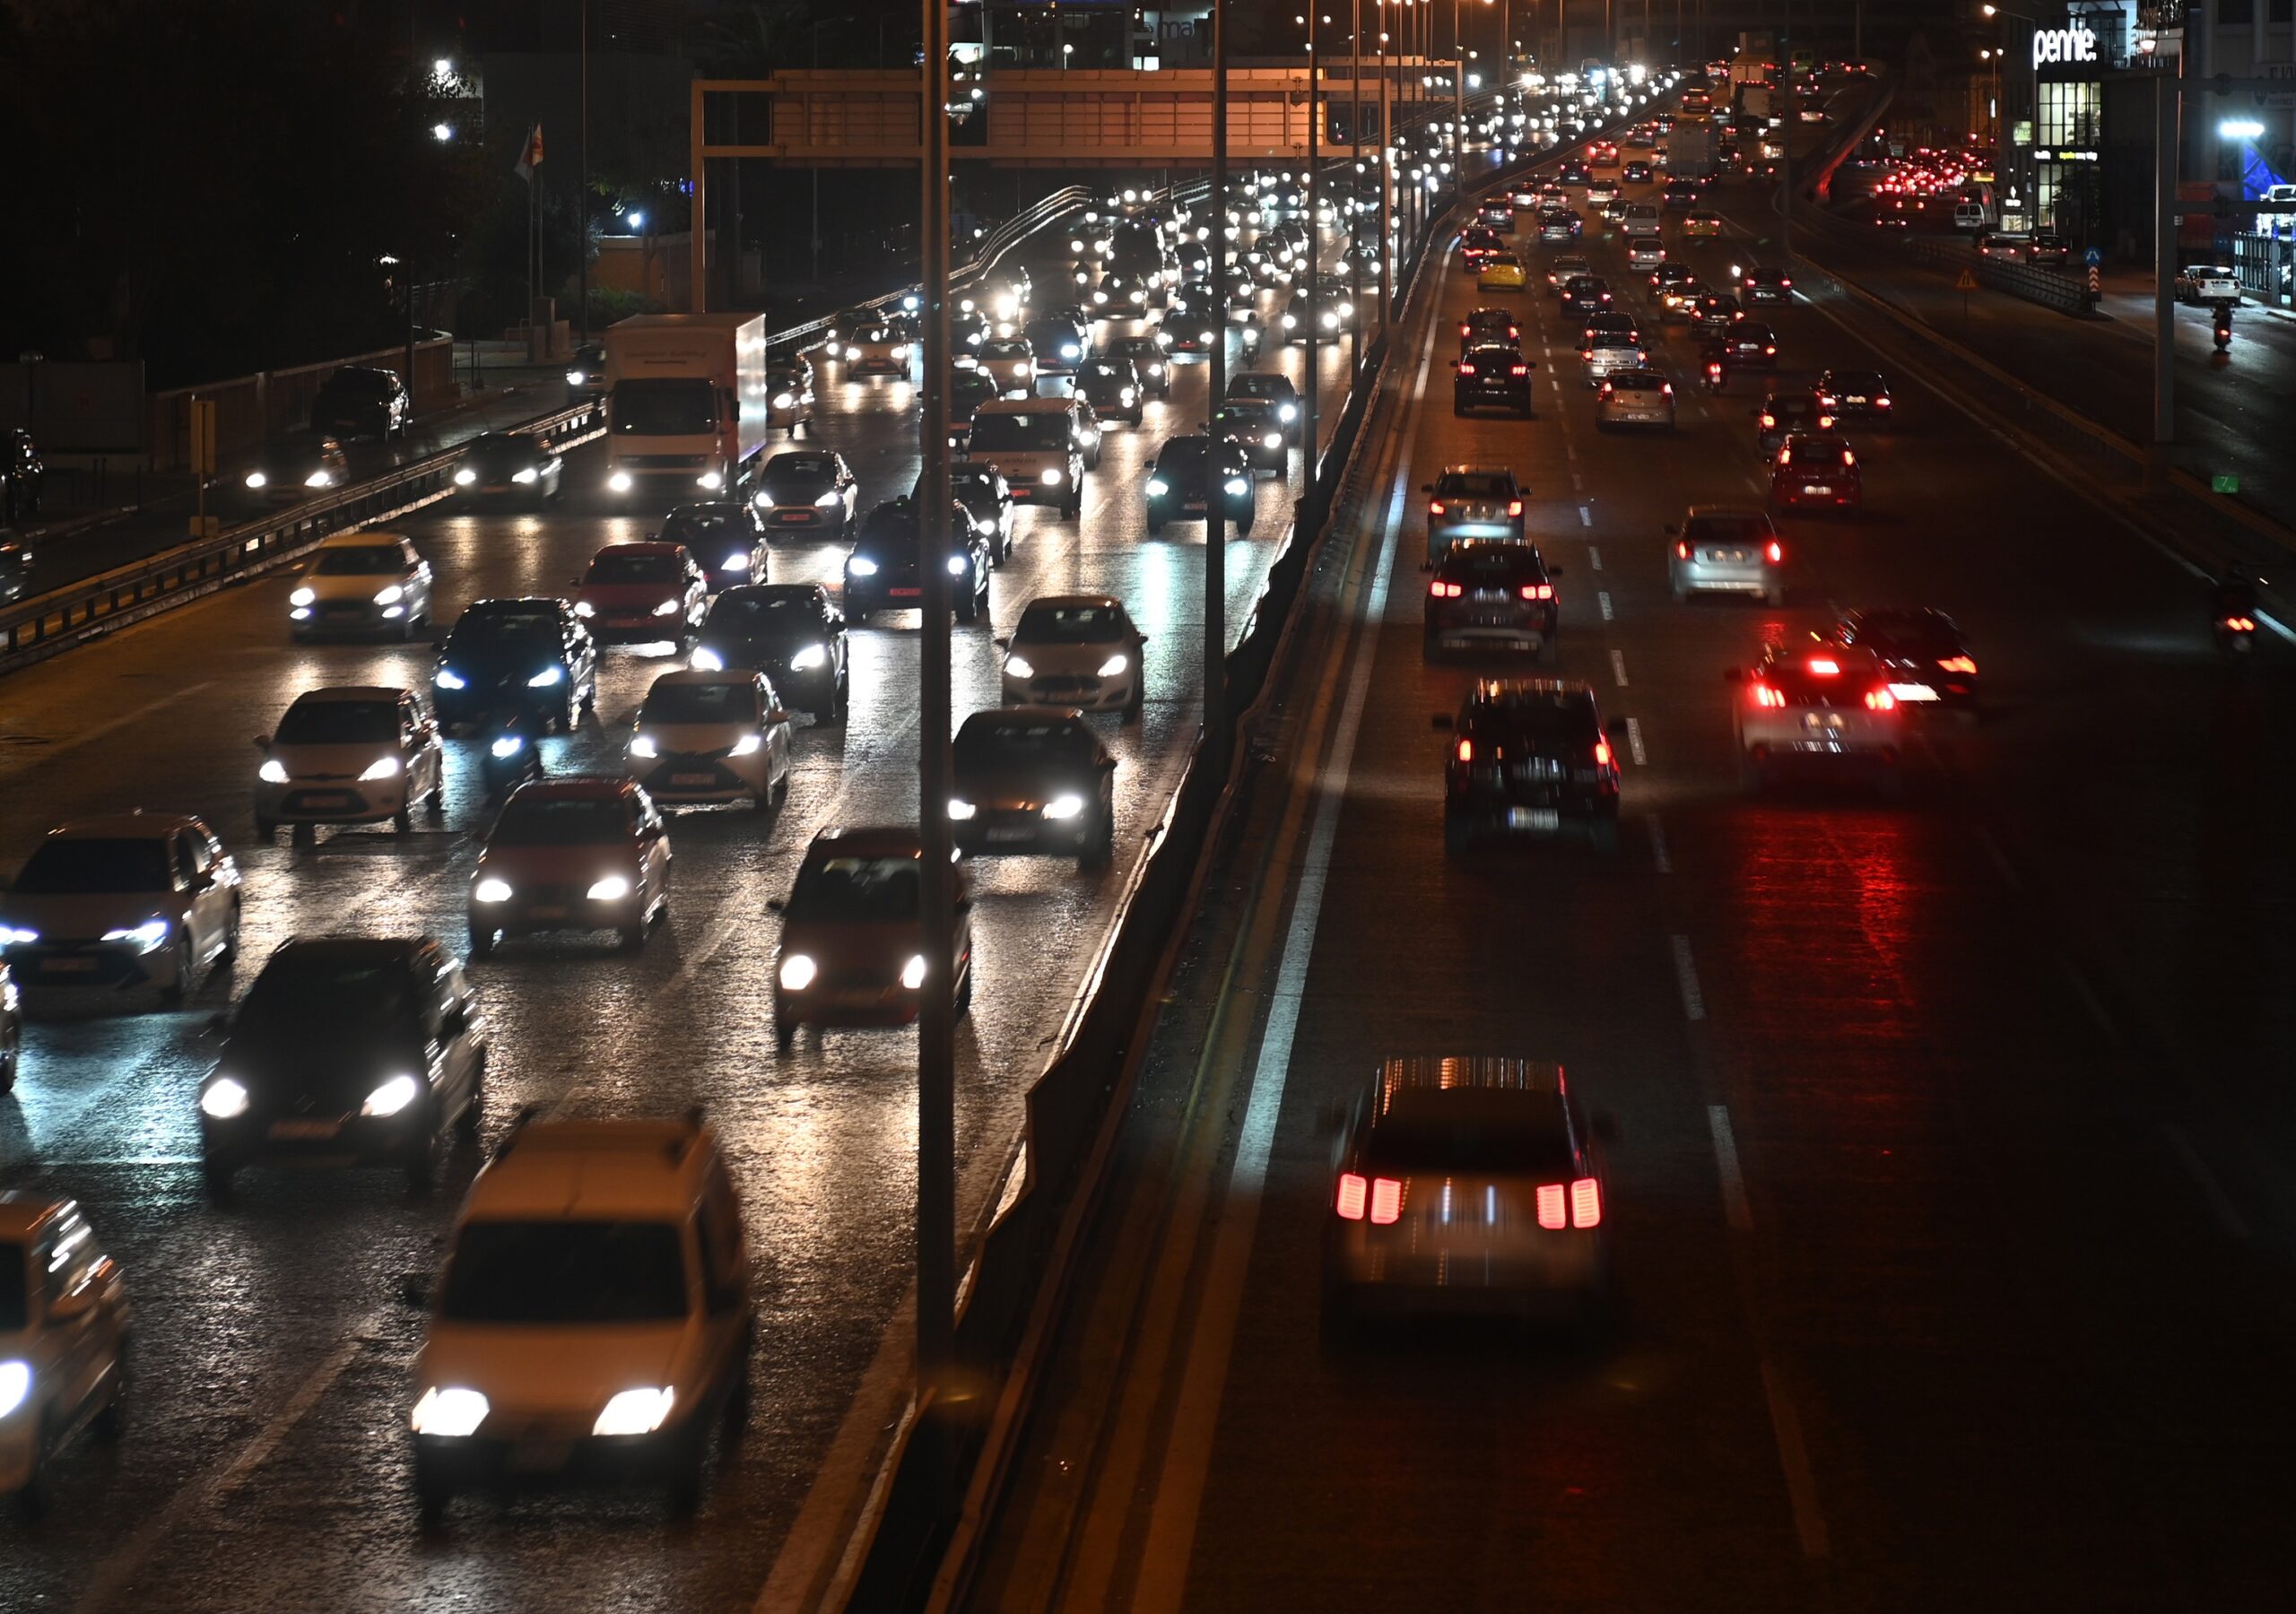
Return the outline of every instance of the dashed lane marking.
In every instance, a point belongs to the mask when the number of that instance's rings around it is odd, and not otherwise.
[[[1608,590],[1597,592],[1598,604],[1602,620],[1606,622],[1613,621],[1614,613],[1612,599]]]
[[[1752,1219],[1730,1116],[1726,1105],[1709,1105],[1709,1127],[1718,1166],[1718,1177],[1727,1226],[1737,1232],[1752,1231]]]
[[[1761,1363],[1762,1379],[1788,1492],[1797,1537],[1806,1558],[1827,1558],[1830,1549],[1825,1523],[1817,1503],[1813,1473],[1794,1404],[1783,1387],[1774,1364],[1765,1357]]]
[[[1648,820],[1655,871],[1661,874],[1671,874],[1673,868],[1669,848],[1661,819],[1653,813]]]
[[[1621,688],[1630,687],[1622,651],[1613,647],[1609,653],[1611,664],[1616,685]]]
[[[1631,716],[1626,723],[1630,753],[1637,766],[1647,766],[1647,755],[1639,720]]]
[[[1587,551],[1590,567],[1594,571],[1599,572],[1604,569],[1599,547],[1589,544]]]
[[[1584,526],[1592,527],[1593,522],[1590,506],[1582,503],[1578,508],[1578,513]]]
[[[1687,1020],[1696,1022],[1705,1020],[1706,1010],[1696,970],[1690,941],[1687,936],[1676,934],[1670,941],[1678,985]]]

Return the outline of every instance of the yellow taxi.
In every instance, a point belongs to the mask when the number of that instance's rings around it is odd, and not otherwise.
[[[1526,273],[1519,256],[1511,253],[1492,253],[1483,259],[1478,270],[1477,281],[1480,291],[1522,290],[1526,282]]]
[[[1683,222],[1684,234],[1690,238],[1719,238],[1723,232],[1723,219],[1718,214],[1710,212],[1694,211],[1685,215]]]

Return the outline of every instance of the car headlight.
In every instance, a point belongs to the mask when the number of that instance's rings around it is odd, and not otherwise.
[[[527,686],[531,688],[545,688],[562,682],[564,676],[562,668],[554,664],[545,667],[528,679]]]
[[[1033,665],[1021,655],[1015,653],[1008,655],[1003,667],[1006,675],[1026,680],[1034,677]]]
[[[718,471],[711,470],[701,473],[696,480],[698,485],[706,490],[717,490],[724,486],[724,477]]]
[[[258,768],[258,778],[263,782],[274,784],[286,784],[290,777],[283,764],[275,759],[264,761]]]
[[[496,737],[490,744],[490,753],[497,759],[507,759],[516,755],[525,748],[524,737],[515,734],[506,734]]]
[[[972,520],[972,529],[975,534],[985,535],[995,533],[997,529],[997,523],[991,518],[976,516]]]
[[[198,1102],[201,1112],[212,1118],[221,1120],[234,1119],[248,1109],[249,1096],[244,1085],[228,1075],[217,1075],[202,1090]]]
[[[170,933],[170,924],[163,918],[154,917],[136,926],[109,929],[104,933],[103,940],[109,942],[133,942],[142,953],[152,951],[163,943]]]
[[[32,1376],[30,1364],[21,1360],[0,1361],[0,1418],[9,1417],[28,1400]]]
[[[653,737],[641,733],[633,737],[628,746],[628,754],[642,759],[653,759],[658,755],[658,744]]]
[[[947,569],[951,576],[961,577],[964,576],[968,570],[970,563],[967,557],[960,555],[952,555],[947,561]]]
[[[398,603],[404,596],[405,590],[402,585],[389,585],[378,591],[373,597],[373,602],[379,605],[388,605]],[[298,603],[309,603],[306,600]]]
[[[891,356],[896,359],[904,359],[908,356],[909,350],[908,344],[894,344],[891,351]]]
[[[610,474],[607,484],[610,490],[617,493],[629,492],[633,485],[633,480],[630,473],[623,471],[615,471]]]
[[[1152,497],[1161,497],[1170,491],[1169,483],[1161,478],[1152,477],[1146,482],[1146,492]]]
[[[857,346],[848,346],[845,351],[845,356],[848,360],[858,360],[862,355],[861,350]]]
[[[1223,485],[1226,492],[1231,496],[1242,497],[1249,491],[1249,482],[1244,478],[1230,478]]]
[[[787,410],[795,406],[795,395],[787,391],[774,395],[770,407],[778,410]]]
[[[593,1436],[643,1436],[658,1430],[671,1413],[674,1401],[674,1391],[667,1386],[624,1390],[613,1395],[594,1422]]]
[[[1262,440],[1264,448],[1272,450],[1280,448],[1283,443],[1280,433],[1272,432],[1265,435]]]
[[[813,983],[819,972],[815,962],[807,955],[800,953],[787,955],[781,961],[778,976],[779,985],[785,991],[804,991]]]
[[[1204,343],[1209,344],[1213,340],[1213,334],[1211,331],[1207,330],[1199,334],[1199,341]]]
[[[538,470],[534,467],[526,467],[513,473],[511,480],[516,483],[529,485],[535,483],[538,480]]]
[[[791,655],[788,665],[793,672],[802,672],[820,670],[828,664],[829,656],[827,645],[816,643],[802,646]],[[700,664],[697,653],[696,666]]]
[[[331,485],[333,479],[331,473],[324,469],[312,471],[305,479],[304,485],[309,488],[318,489],[325,488]]]
[[[656,617],[665,617],[676,614],[681,607],[678,601],[672,599],[658,603],[652,610],[650,614]]]
[[[846,563],[846,570],[849,575],[858,577],[873,577],[880,569],[874,561],[865,557],[854,556],[848,558]]]
[[[752,733],[742,736],[730,750],[729,756],[737,758],[753,754],[761,749],[762,742],[761,735]]]
[[[361,1107],[361,1115],[382,1117],[396,1115],[415,1102],[423,1090],[422,1086],[413,1075],[402,1073],[392,1077],[368,1095]]]
[[[577,617],[588,618],[596,614],[596,608],[594,603],[587,600],[577,600],[573,608]]]
[[[1042,486],[1057,486],[1063,480],[1064,473],[1058,467],[1048,467],[1040,473],[1038,480]]]
[[[949,816],[952,820],[961,822],[972,820],[977,815],[977,808],[975,804],[961,798],[952,798],[948,803]]]
[[[689,665],[694,670],[713,671],[723,670],[725,664],[722,656],[714,650],[699,646],[691,654]]]
[[[268,479],[265,473],[259,470],[248,473],[245,479],[245,485],[251,489],[261,489],[267,485]]]
[[[317,597],[315,590],[307,586],[296,588],[290,593],[290,604],[296,606],[309,606],[314,604]]]
[[[914,991],[921,987],[926,975],[926,960],[922,955],[916,955],[911,958],[905,966],[900,977],[900,985],[906,989]]]
[[[460,690],[466,687],[466,681],[452,670],[441,667],[434,674],[434,686],[448,690]]]
[[[473,889],[473,899],[480,904],[495,905],[509,901],[513,894],[513,888],[505,881],[494,875],[479,878]]]
[[[587,896],[589,900],[606,902],[617,901],[628,897],[631,889],[630,881],[622,875],[607,875],[593,882],[587,889]]]
[[[569,384],[578,386],[586,384],[587,378],[586,373],[578,369],[570,369],[566,374],[566,379]]]
[[[1098,676],[1104,678],[1114,677],[1125,672],[1130,664],[1128,657],[1122,653],[1117,653],[1107,659],[1098,669]]]
[[[452,1437],[469,1436],[483,1423],[491,1409],[487,1398],[479,1392],[469,1388],[433,1386],[425,1390],[411,1413],[411,1428],[414,1434]]]
[[[1148,368],[1148,373],[1152,376],[1161,376],[1164,372],[1165,367],[1160,362],[1151,364]]]
[[[1069,792],[1056,797],[1043,806],[1041,810],[1042,816],[1048,820],[1061,821],[1074,819],[1084,811],[1084,801],[1081,795]]]
[[[387,756],[378,759],[369,766],[360,776],[360,782],[373,782],[396,777],[401,772],[400,759],[395,756]]]
[[[719,569],[730,572],[746,572],[751,568],[752,556],[746,551],[737,551],[726,556]]]

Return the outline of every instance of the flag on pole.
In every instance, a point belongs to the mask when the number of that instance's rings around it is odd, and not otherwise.
[[[544,146],[539,123],[532,127],[528,137],[522,149],[522,154],[514,170],[520,178],[532,184],[535,169],[544,161]]]

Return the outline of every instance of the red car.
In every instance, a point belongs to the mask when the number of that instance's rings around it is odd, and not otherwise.
[[[891,1027],[915,1022],[925,987],[919,863],[923,842],[914,827],[822,829],[810,844],[788,898],[767,903],[783,920],[775,968],[775,1025],[778,1047],[787,1052],[799,1027]],[[970,898],[963,868],[950,872],[955,885],[955,925],[950,942],[955,981],[938,989],[952,992],[955,1015],[961,1018],[969,1010],[972,984]]]
[[[641,643],[670,641],[690,647],[706,613],[709,591],[707,575],[683,543],[661,541],[610,543],[597,551],[578,586],[573,609],[599,643]]]
[[[1785,511],[1815,506],[1850,509],[1862,505],[1862,473],[1848,442],[1831,433],[1796,432],[1788,435],[1773,459],[1770,497],[1772,505]]]

